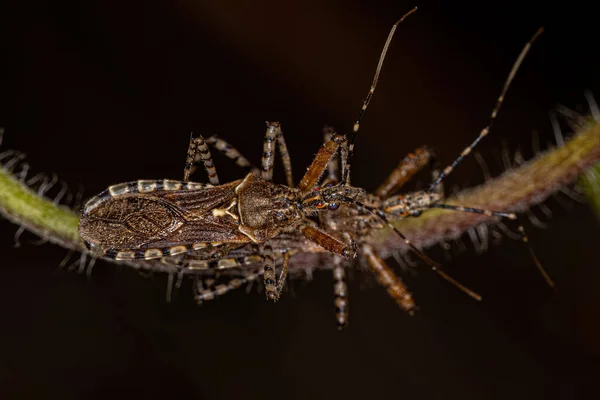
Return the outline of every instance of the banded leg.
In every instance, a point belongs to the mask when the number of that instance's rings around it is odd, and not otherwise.
[[[227,283],[214,286],[210,283],[206,290],[199,280],[196,283],[196,292],[195,299],[199,305],[206,301],[212,300],[227,293],[232,290],[237,289],[244,285],[257,280],[260,276],[260,274],[256,272],[252,272],[241,278],[232,278]]]
[[[196,138],[190,138],[190,143],[188,149],[186,162],[184,172],[184,181],[188,183],[190,175],[196,170],[195,163],[201,160],[203,163],[208,175],[210,184],[219,185],[219,180],[210,152],[202,135],[200,135]]]
[[[411,294],[400,278],[399,278],[385,262],[385,261],[378,256],[372,246],[368,245],[363,245],[362,251],[366,258],[367,263],[376,277],[379,283],[386,289],[388,293],[396,302],[399,307],[413,316],[416,306]]]
[[[346,281],[346,275],[344,265],[343,266],[344,260],[339,257],[334,257],[333,277],[334,279],[334,294],[335,298],[334,301],[337,325],[339,330],[344,329],[348,324],[348,289]]]
[[[263,280],[267,299],[275,301],[279,300],[286,281],[289,264],[289,253],[284,253],[284,257],[282,270],[278,281],[276,277],[275,265],[273,257],[273,251],[271,245],[267,242],[262,249],[264,263],[263,270],[264,275]]]
[[[234,161],[236,165],[240,166],[249,172],[258,173],[259,169],[255,166],[250,163],[238,150],[226,141],[221,138],[217,135],[213,135],[206,139],[206,143],[210,145],[228,158]]]
[[[400,162],[397,166],[377,189],[375,192],[376,195],[383,198],[387,197],[393,194],[417,174],[422,168],[431,163],[432,157],[432,153],[430,149],[426,147],[415,149],[415,153],[410,153],[404,158]]]
[[[302,234],[309,240],[330,252],[346,258],[352,258],[356,257],[356,243],[352,240],[347,244],[319,229],[311,225],[302,225],[299,229]]]
[[[283,165],[284,171],[286,178],[286,182],[288,187],[295,187],[293,177],[291,160],[284,137],[283,133],[281,130],[279,136],[277,137],[279,152],[281,156],[281,160]]]
[[[469,155],[472,151],[483,138],[488,135],[502,105],[509,87],[532,44],[543,31],[543,28],[539,28],[530,40],[525,45],[514,64],[508,76],[505,81],[501,92],[491,113],[487,126],[483,128],[475,140],[463,150],[459,156],[448,166],[441,173],[430,185],[428,191],[433,191],[437,185],[459,165],[465,157]]]
[[[273,170],[275,155],[275,147],[278,146],[282,160],[287,184],[290,187],[294,187],[293,177],[292,172],[291,161],[279,122],[267,122],[267,128],[263,145],[263,154],[261,162],[262,165],[261,176],[265,181],[272,181],[273,175]]]

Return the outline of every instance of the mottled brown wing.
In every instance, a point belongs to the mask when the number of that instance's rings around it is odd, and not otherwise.
[[[215,244],[224,243],[246,243],[250,241],[249,237],[245,235],[238,230],[238,225],[227,219],[221,218],[215,219],[201,219],[184,223],[176,230],[167,233],[163,236],[154,240],[149,241],[140,246],[141,249],[170,247],[177,245],[191,245],[199,243]]]
[[[192,190],[167,191],[161,190],[149,193],[130,193],[107,199],[81,217],[79,229],[82,238],[91,245],[115,249],[143,249],[216,242],[235,243],[248,243],[248,237],[240,232],[236,220],[230,215],[219,213],[214,215],[209,211],[217,207],[230,204],[235,197],[235,189],[239,181],[215,187]]]

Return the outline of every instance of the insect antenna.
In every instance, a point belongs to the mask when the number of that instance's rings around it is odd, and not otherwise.
[[[344,168],[341,185],[345,185],[349,183],[350,160],[352,159],[356,134],[359,130],[361,121],[368,106],[371,100],[378,82],[379,76],[389,47],[395,32],[399,24],[406,18],[412,14],[418,9],[415,7],[403,15],[392,27],[389,33],[380,56],[372,83],[369,91],[366,97],[356,120],[353,126],[351,138],[349,146],[346,169]]]
[[[555,284],[537,257],[527,235],[525,231],[522,223],[519,224],[518,230],[521,236],[521,241],[525,243],[529,250],[531,256],[538,270],[550,288],[554,288]]]
[[[533,43],[543,31],[543,27],[540,27],[529,41],[525,45],[518,57],[504,83],[502,90],[490,115],[489,121],[486,127],[483,128],[480,133],[474,141],[462,151],[460,155],[448,166],[440,174],[430,185],[427,191],[432,192],[443,180],[446,177],[461,163],[463,159],[471,153],[474,147],[486,136],[487,136],[493,124],[504,101],[507,92],[516,74]]]
[[[447,209],[455,211],[475,213],[479,214],[483,214],[487,216],[494,216],[507,218],[513,220],[515,220],[518,216],[514,213],[508,212],[494,211],[469,207],[458,206],[456,205],[438,203],[435,203],[429,206],[429,208],[436,208]]]
[[[379,218],[401,238],[407,246],[409,246],[415,253],[420,258],[435,272],[444,279],[455,286],[475,300],[481,301],[482,296],[468,288],[457,281],[449,275],[440,269],[440,265],[427,256],[420,250],[388,220],[384,212],[368,206],[360,202],[355,202],[358,206],[366,210]]]

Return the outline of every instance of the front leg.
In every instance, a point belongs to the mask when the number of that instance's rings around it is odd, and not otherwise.
[[[325,232],[311,225],[306,224],[300,226],[299,229],[302,235],[312,242],[332,253],[347,258],[355,258],[357,247],[355,242],[351,239],[349,244],[345,243]]]
[[[346,137],[338,134],[334,134],[331,139],[324,144],[319,150],[305,174],[301,180],[298,186],[301,192],[309,192],[316,184],[327,168],[331,160],[338,150],[341,149],[342,169],[342,179],[344,184],[344,179],[349,173],[348,167],[346,162],[348,150]]]
[[[426,147],[415,149],[415,153],[410,153],[400,161],[400,162],[396,167],[378,188],[375,192],[376,195],[383,198],[390,196],[398,190],[418,173],[422,168],[431,163],[433,158],[431,150]]]

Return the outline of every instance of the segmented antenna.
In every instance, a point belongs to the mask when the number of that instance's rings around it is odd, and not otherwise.
[[[468,146],[460,154],[451,165],[447,166],[437,178],[432,182],[427,191],[432,192],[436,186],[440,184],[444,178],[448,176],[462,161],[485,136],[487,136],[494,122],[503,103],[506,94],[516,74],[533,43],[543,31],[543,27],[540,27],[529,41],[525,45],[513,66],[505,82],[501,92],[496,101],[495,106],[492,111],[487,126],[483,128],[477,138]]]
[[[384,61],[387,52],[395,32],[399,24],[406,18],[412,14],[417,10],[416,6],[400,18],[392,27],[389,33],[380,56],[372,83],[369,91],[366,97],[356,120],[353,126],[351,138],[349,145],[348,164],[349,165],[353,154],[354,145],[356,134],[359,130],[361,121],[374,93]],[[345,171],[341,184],[345,185],[349,178],[349,166]]]

